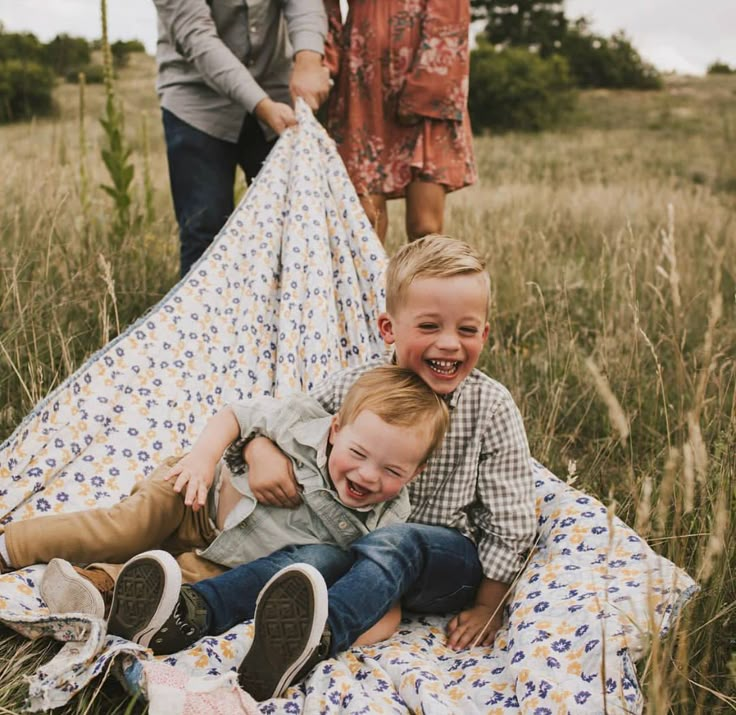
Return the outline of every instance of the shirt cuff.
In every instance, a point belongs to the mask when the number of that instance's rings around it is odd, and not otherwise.
[[[223,455],[223,459],[233,476],[240,476],[244,475],[247,469],[247,464],[243,456],[243,450],[258,434],[254,432],[247,435],[239,437],[228,446]]]
[[[491,580],[508,583],[512,581],[523,565],[524,560],[522,555],[492,542],[490,544],[485,540],[478,544],[479,557],[485,577]]]
[[[268,97],[268,94],[259,86],[251,88],[242,88],[235,92],[234,98],[238,103],[244,107],[249,114],[253,114],[256,107],[262,100]]]
[[[291,39],[294,55],[303,50],[310,50],[318,53],[324,57],[324,36],[320,33],[307,30],[302,30],[294,34]]]

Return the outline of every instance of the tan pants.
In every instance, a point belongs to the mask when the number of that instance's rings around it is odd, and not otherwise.
[[[173,457],[168,459],[153,472],[149,478],[137,483],[128,497],[111,507],[40,517],[9,524],[5,529],[6,544],[12,565],[17,568],[39,563],[46,563],[57,556],[77,564],[95,564],[115,578],[124,562],[141,552],[153,549],[164,549],[176,556],[181,567],[183,581],[190,583],[221,574],[228,569],[196,555],[194,549],[207,547],[216,537],[206,506],[196,512],[185,505],[183,495],[173,491],[173,480],[164,482],[163,477],[179,458]]]

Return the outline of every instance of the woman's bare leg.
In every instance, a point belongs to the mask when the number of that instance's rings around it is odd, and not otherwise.
[[[406,230],[408,238],[412,241],[429,234],[442,232],[443,228],[445,197],[445,189],[442,185],[426,181],[414,180],[407,186],[406,197]]]
[[[385,243],[388,221],[386,206],[386,200],[384,196],[379,194],[372,194],[365,196],[361,196],[360,200],[364,209],[382,244]]]

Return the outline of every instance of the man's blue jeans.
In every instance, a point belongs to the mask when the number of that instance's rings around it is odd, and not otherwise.
[[[236,167],[241,166],[249,182],[255,177],[274,143],[267,141],[259,124],[251,114],[246,116],[237,144],[218,139],[191,126],[164,108],[162,117],[167,150],[170,183],[175,212],[180,231],[180,268],[182,277],[210,244],[234,209],[234,183]]]
[[[354,542],[348,552],[333,546],[315,545],[286,548],[271,555],[233,569],[220,576],[197,583],[192,586],[208,603],[208,632],[215,635],[223,632],[239,622],[253,617],[258,592],[278,570],[293,563],[309,563],[321,572],[328,586],[329,605],[328,620],[332,633],[331,656],[350,647],[359,636],[378,621],[400,599],[405,609],[421,613],[442,613],[460,610],[472,605],[482,572],[475,545],[454,529],[417,524],[396,524],[379,529]]]

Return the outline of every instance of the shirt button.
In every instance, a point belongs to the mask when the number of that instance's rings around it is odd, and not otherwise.
[[[340,529],[344,529],[343,530],[347,528],[348,524],[347,522],[343,520],[344,521],[340,521],[338,525]]]
[[[258,25],[254,23],[250,25],[250,32],[252,33],[256,33],[258,29]]]

